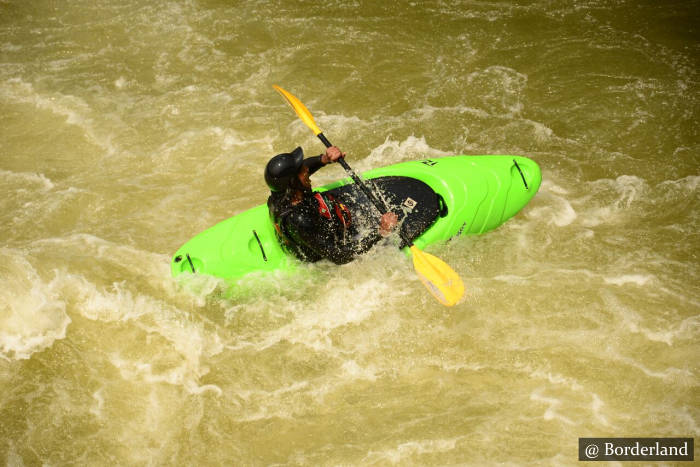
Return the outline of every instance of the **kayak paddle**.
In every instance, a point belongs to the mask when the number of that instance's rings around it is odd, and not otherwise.
[[[399,228],[399,234],[404,243],[409,246],[413,259],[413,264],[416,272],[423,283],[433,296],[446,306],[454,306],[464,294],[464,286],[462,280],[452,268],[439,258],[424,252],[411,242]],[[312,115],[302,102],[289,92],[276,85],[272,87],[283,96],[291,106],[299,117],[314,133],[323,143],[327,147],[333,146],[316,124]],[[338,161],[353,180],[382,214],[389,211],[388,207],[384,201],[377,197],[355,172],[350,167],[342,156]]]

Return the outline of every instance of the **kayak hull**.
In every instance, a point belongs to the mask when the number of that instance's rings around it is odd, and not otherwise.
[[[371,170],[362,174],[365,179],[393,176],[409,177],[425,182],[441,199],[443,210],[432,225],[414,240],[414,244],[422,249],[429,245],[445,242],[455,236],[480,234],[495,229],[517,213],[534,197],[541,183],[541,173],[537,164],[525,156],[454,156],[401,163]],[[251,273],[293,268],[299,262],[280,246],[266,205],[262,204],[223,221],[197,235],[182,246],[173,256],[170,266],[173,276],[188,273],[205,274],[232,281]],[[354,182],[349,177],[321,187],[317,191],[332,190]]]

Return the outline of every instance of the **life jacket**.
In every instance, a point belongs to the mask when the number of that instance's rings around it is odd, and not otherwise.
[[[337,200],[332,194],[316,192],[311,197],[304,200],[307,205],[303,210],[304,214],[295,211],[295,206],[288,205],[288,200],[280,200],[276,202],[267,202],[271,206],[270,213],[277,235],[282,245],[299,257],[312,261],[320,260],[307,246],[294,241],[292,232],[286,232],[285,219],[291,215],[302,215],[310,216],[317,212],[318,216],[326,222],[333,223],[332,230],[345,234],[352,224],[352,217],[350,211],[345,204]],[[315,221],[308,224],[317,224]]]
[[[334,196],[330,194],[324,194],[317,192],[314,193],[314,197],[318,203],[318,210],[319,214],[327,219],[332,220],[334,215],[343,226],[346,229],[350,227],[352,221],[352,217],[350,212],[346,205],[336,200]]]

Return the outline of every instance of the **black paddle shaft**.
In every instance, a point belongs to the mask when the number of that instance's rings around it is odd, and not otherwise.
[[[348,173],[355,183],[365,194],[379,211],[382,214],[389,212],[389,208],[384,201],[377,197],[372,191],[347,163],[343,157],[337,160],[345,170]],[[322,132],[317,135],[327,148],[332,146],[332,145]],[[409,241],[405,236],[401,229],[399,227],[399,235],[405,245],[412,246],[413,242]]]

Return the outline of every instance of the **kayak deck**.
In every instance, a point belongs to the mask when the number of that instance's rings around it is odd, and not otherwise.
[[[433,221],[414,229],[409,226],[404,227],[414,232],[423,231],[412,241],[421,249],[432,244],[444,242],[458,235],[480,234],[495,229],[517,213],[534,197],[541,183],[540,169],[534,161],[522,156],[454,156],[401,163],[368,171],[361,176],[366,179],[385,177],[408,177],[423,182],[437,194],[439,215],[435,216]],[[262,204],[223,221],[197,235],[177,250],[170,264],[173,276],[185,273],[207,274],[231,281],[250,273],[293,268],[299,261],[283,249],[279,242],[266,205]],[[349,177],[321,187],[316,191],[345,190],[353,183]],[[405,198],[413,199],[407,194],[396,199],[403,206]]]

